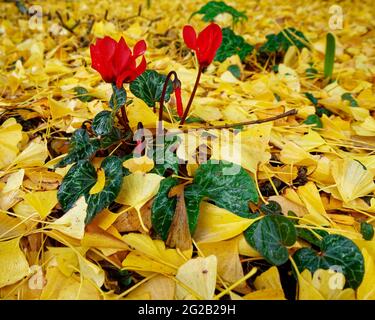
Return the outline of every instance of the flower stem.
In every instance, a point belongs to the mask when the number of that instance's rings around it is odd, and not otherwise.
[[[127,116],[125,106],[124,104],[120,109],[121,110],[121,114],[123,125],[126,131],[130,130],[128,117]]]
[[[166,77],[163,88],[161,96],[159,103],[160,103],[159,112],[159,122],[163,121],[162,120],[162,117],[164,104],[166,92],[168,85],[169,82],[172,75],[175,77],[173,78],[177,78],[177,75],[175,71],[170,71]]]
[[[175,71],[170,71],[166,77],[163,88],[161,96],[159,103],[159,118],[158,116],[159,123],[158,128],[158,132],[161,136],[163,133],[162,120],[163,114],[163,110],[165,97],[168,85],[169,82],[172,75],[173,75],[176,80],[177,76],[177,75]]]
[[[193,100],[198,86],[203,69],[204,68],[200,66],[198,72],[195,84],[189,100],[184,113],[180,121],[180,125],[183,125],[187,117]]]

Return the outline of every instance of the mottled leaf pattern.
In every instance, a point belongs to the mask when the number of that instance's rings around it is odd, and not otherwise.
[[[171,177],[164,179],[160,182],[160,186],[157,194],[153,202],[152,207],[152,213],[151,217],[154,230],[161,236],[164,241],[167,239],[169,230],[175,211],[177,200],[178,199],[175,197],[168,198],[168,194],[172,187],[178,184],[178,179],[177,179]]]
[[[147,70],[130,84],[130,91],[137,97],[141,99],[150,107],[154,107],[156,102],[160,101],[163,88],[166,78],[166,76],[158,73],[157,71],[151,70]],[[168,101],[172,92],[173,92],[172,81],[169,81],[167,87],[165,97],[165,101]]]
[[[88,193],[91,188],[96,182],[96,173],[95,169],[91,163],[87,160],[80,160],[77,164],[71,167],[65,177],[58,191],[57,197],[62,208],[65,212],[69,210],[78,199],[82,195]]]
[[[119,158],[114,156],[110,156],[103,160],[101,167],[105,173],[105,185],[102,191],[96,194],[91,194],[93,195],[86,194],[86,203],[88,204],[86,220],[86,223],[89,223],[95,216],[99,212],[110,205],[114,200],[117,196],[120,190],[122,182],[122,163]]]
[[[90,139],[88,134],[85,129],[77,129],[73,134],[70,143],[69,151],[68,155],[61,160],[55,167],[63,167],[69,164],[75,163],[80,160],[86,159],[90,157],[98,150],[100,146],[100,142],[95,139]]]
[[[362,254],[354,242],[344,236],[334,234],[325,236],[321,242],[321,247],[320,245],[321,252],[318,252],[310,248],[303,248],[296,251],[293,258],[300,272],[307,269],[314,273],[319,268],[324,269],[331,269],[334,271],[342,272],[345,276],[348,286],[355,289],[359,286],[362,281],[364,274],[364,260]]]
[[[112,129],[114,124],[112,112],[105,110],[100,112],[99,112],[95,117],[92,124],[92,128],[96,135],[100,136],[109,134],[110,133]]]

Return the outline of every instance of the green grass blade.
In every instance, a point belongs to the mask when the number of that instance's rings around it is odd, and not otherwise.
[[[324,77],[327,79],[331,79],[332,77],[334,65],[335,51],[336,43],[335,45],[335,40],[334,36],[330,33],[328,33],[326,39],[325,62],[324,60]]]

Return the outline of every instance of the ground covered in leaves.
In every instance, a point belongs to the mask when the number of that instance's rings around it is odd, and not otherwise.
[[[28,14],[29,2],[0,2],[0,299],[375,299],[375,241],[373,237],[375,206],[375,20],[372,0],[364,0],[352,7],[352,1],[339,1],[344,17],[341,28],[331,29],[330,1],[227,1],[232,9],[219,5],[203,8],[207,1],[51,1]],[[129,156],[136,145],[129,132],[118,132],[86,162],[75,165],[72,157],[79,159],[82,149],[73,149],[91,135],[92,119],[101,111],[108,110],[112,89],[91,66],[89,46],[97,38],[123,36],[131,47],[142,38],[147,42],[147,69],[166,75],[171,69],[176,71],[182,83],[182,97],[185,106],[196,78],[196,61],[182,39],[182,27],[189,23],[199,31],[212,19],[223,28],[223,42],[212,64],[204,71],[191,112],[183,128],[205,128],[201,131],[179,134],[175,150],[166,150],[167,163],[160,165],[152,158],[143,157],[140,164]],[[141,122],[144,128],[155,130],[157,103],[125,85],[130,128],[135,131]],[[211,126],[228,125],[275,116],[296,108],[297,114],[262,124],[234,126],[229,130],[207,130]],[[84,169],[87,164],[93,172],[84,192],[73,183],[63,185],[63,178]],[[165,105],[164,118],[165,128],[178,128],[174,96]],[[104,206],[100,197],[116,183],[122,186],[115,200]],[[336,46],[330,72],[326,41],[327,33],[333,33]],[[210,161],[202,164],[196,156],[199,145],[206,145]],[[240,158],[228,151],[234,144],[241,149]],[[214,139],[221,139],[221,148],[213,148]],[[227,176],[224,170],[239,169]],[[213,139],[200,140],[209,134]],[[233,143],[232,134],[240,138]],[[73,134],[77,143],[70,143]]]

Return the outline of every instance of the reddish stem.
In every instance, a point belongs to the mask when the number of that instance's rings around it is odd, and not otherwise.
[[[198,72],[195,84],[189,100],[184,113],[180,121],[180,125],[183,125],[187,117],[191,106],[198,86],[203,69],[202,65],[201,67],[200,65]]]
[[[126,130],[130,130],[129,123],[129,121],[126,113],[125,106],[123,106],[119,109],[121,110],[122,122],[124,123],[122,123],[125,129]]]

